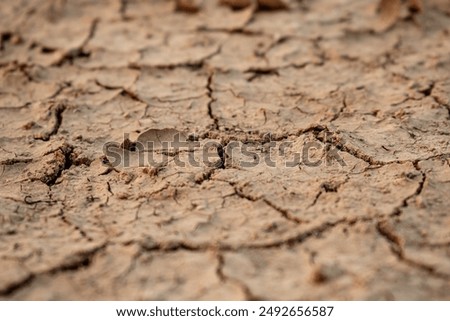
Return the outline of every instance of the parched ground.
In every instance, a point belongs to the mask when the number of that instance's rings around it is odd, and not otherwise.
[[[450,3],[446,0],[425,0],[424,12],[412,15],[403,8],[399,16],[376,14],[375,0],[317,0],[291,1],[279,10],[252,6],[236,9],[208,0],[200,8],[176,7],[173,1],[152,0],[54,1],[1,1],[0,10],[0,298],[6,300],[58,299],[73,300],[240,300],[244,299],[297,300],[450,299]],[[195,157],[200,157],[211,142],[223,146],[207,150],[213,161],[182,167],[175,161],[192,156],[190,151],[167,152],[163,165],[138,167],[113,164],[103,153],[105,143],[114,143],[132,158],[139,154],[122,141],[127,133],[132,141],[149,129],[172,128],[185,133],[197,144]],[[251,152],[252,167],[243,162]]]

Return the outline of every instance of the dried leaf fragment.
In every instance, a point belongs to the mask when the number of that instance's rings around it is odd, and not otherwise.
[[[178,148],[183,146],[183,143],[187,142],[187,137],[184,133],[172,128],[166,128],[164,129],[150,129],[140,134],[137,139],[136,144],[136,149],[140,151],[147,150],[147,151],[154,150],[167,150],[173,148]]]

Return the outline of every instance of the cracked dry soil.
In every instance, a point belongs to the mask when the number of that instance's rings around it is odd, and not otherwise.
[[[202,8],[176,8],[175,2],[158,0],[46,1],[2,1],[0,5],[0,298],[6,300],[58,299],[75,300],[229,300],[253,299],[288,300],[366,300],[379,299],[450,300],[450,3],[446,0],[426,0],[421,14],[403,11],[385,24],[376,13],[376,0],[320,0],[286,1],[286,6],[274,11],[252,5],[233,9],[214,0],[203,1]],[[126,132],[134,139],[149,128],[170,128],[195,134],[201,147],[214,140],[226,147],[231,143],[246,147],[263,160],[268,154],[268,144],[288,144],[284,158],[312,143],[317,147],[311,156],[323,161],[320,166],[309,166],[301,160],[294,166],[240,166],[240,155],[228,156],[226,148],[216,151],[216,166],[177,166],[171,153],[167,163],[159,167],[106,167],[102,147],[107,142],[122,142]],[[338,153],[346,165],[326,161],[329,149]]]

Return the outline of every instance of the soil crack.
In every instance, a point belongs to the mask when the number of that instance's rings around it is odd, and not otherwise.
[[[218,118],[214,115],[212,108],[212,104],[217,100],[213,96],[213,90],[212,85],[214,73],[212,72],[208,77],[207,84],[206,88],[207,88],[209,100],[207,107],[208,109],[208,115],[213,121],[213,129],[218,130],[219,130],[219,122]]]
[[[51,138],[50,137],[57,134],[63,120],[63,114],[66,109],[66,104],[63,102],[58,102],[52,104],[49,110],[50,112],[50,117],[52,118],[53,122],[53,123],[49,130],[42,132],[44,133],[37,134],[33,137],[36,139],[47,141]]]
[[[216,255],[217,259],[217,266],[216,273],[219,279],[222,283],[233,283],[237,285],[241,290],[245,296],[245,300],[250,301],[257,301],[261,299],[257,297],[250,291],[250,290],[248,286],[243,282],[235,278],[232,278],[226,275],[223,270],[224,268],[225,261],[223,255],[219,250]]]
[[[61,263],[61,265],[58,265],[43,272],[37,273],[31,273],[23,279],[11,285],[4,289],[0,289],[0,296],[11,296],[16,292],[31,285],[33,281],[37,279],[39,276],[50,275],[54,275],[62,273],[69,271],[76,271],[80,269],[87,268],[91,265],[93,259],[97,254],[106,249],[108,243],[104,243],[90,250],[73,254],[66,262]]]
[[[378,222],[376,227],[381,237],[382,237],[391,245],[390,247],[393,254],[402,262],[411,267],[413,267],[426,272],[435,277],[443,279],[450,279],[450,275],[437,271],[434,267],[422,262],[417,261],[409,258],[405,255],[404,244],[404,240],[396,233],[394,228],[385,220]]]

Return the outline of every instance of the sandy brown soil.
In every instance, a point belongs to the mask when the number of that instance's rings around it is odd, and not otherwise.
[[[425,11],[414,15],[406,9],[376,15],[377,2],[368,0],[321,0],[285,1],[286,6],[277,10],[251,5],[237,10],[210,0],[178,4],[164,0],[43,1],[2,1],[0,5],[0,299],[120,299],[192,299],[269,299],[273,300],[348,299],[450,299],[450,3],[446,0],[424,0]],[[105,158],[103,146],[114,141],[118,150],[127,133],[132,142],[147,129],[172,128],[187,134],[196,145],[197,158],[212,141],[222,146],[208,149],[212,162],[180,167],[174,160],[189,158],[191,151],[157,152],[169,158],[162,166],[127,167]],[[296,159],[292,167],[282,163],[310,145],[308,159]],[[243,166],[247,151],[251,152],[257,166]],[[130,159],[139,152],[125,150]],[[262,161],[271,156],[276,165]],[[232,155],[229,146],[238,147]]]

